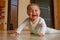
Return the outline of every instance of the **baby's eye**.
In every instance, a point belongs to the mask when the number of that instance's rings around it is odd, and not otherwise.
[[[37,12],[39,10],[34,10]]]
[[[28,11],[31,12],[32,12],[32,10]]]

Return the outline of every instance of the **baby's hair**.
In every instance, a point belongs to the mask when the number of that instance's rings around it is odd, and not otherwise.
[[[27,7],[27,11],[29,7],[33,5],[35,5],[40,9],[39,5],[36,3],[30,3]]]

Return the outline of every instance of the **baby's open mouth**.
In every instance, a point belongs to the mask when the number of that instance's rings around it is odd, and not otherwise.
[[[31,15],[34,16],[38,16],[36,15]]]

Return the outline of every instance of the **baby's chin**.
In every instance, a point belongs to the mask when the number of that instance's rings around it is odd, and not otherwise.
[[[39,17],[34,17],[31,19],[35,20]]]

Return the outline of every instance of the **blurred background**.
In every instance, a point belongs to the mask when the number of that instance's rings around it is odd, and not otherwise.
[[[28,4],[32,3],[36,3],[39,4],[41,12],[41,15],[40,16],[45,19],[47,26],[55,29],[60,29],[60,0],[23,0],[25,1],[21,0],[0,0],[0,30],[15,30],[25,19],[29,16],[26,15],[27,11],[26,9]],[[24,28],[27,29],[28,29],[28,27]]]

